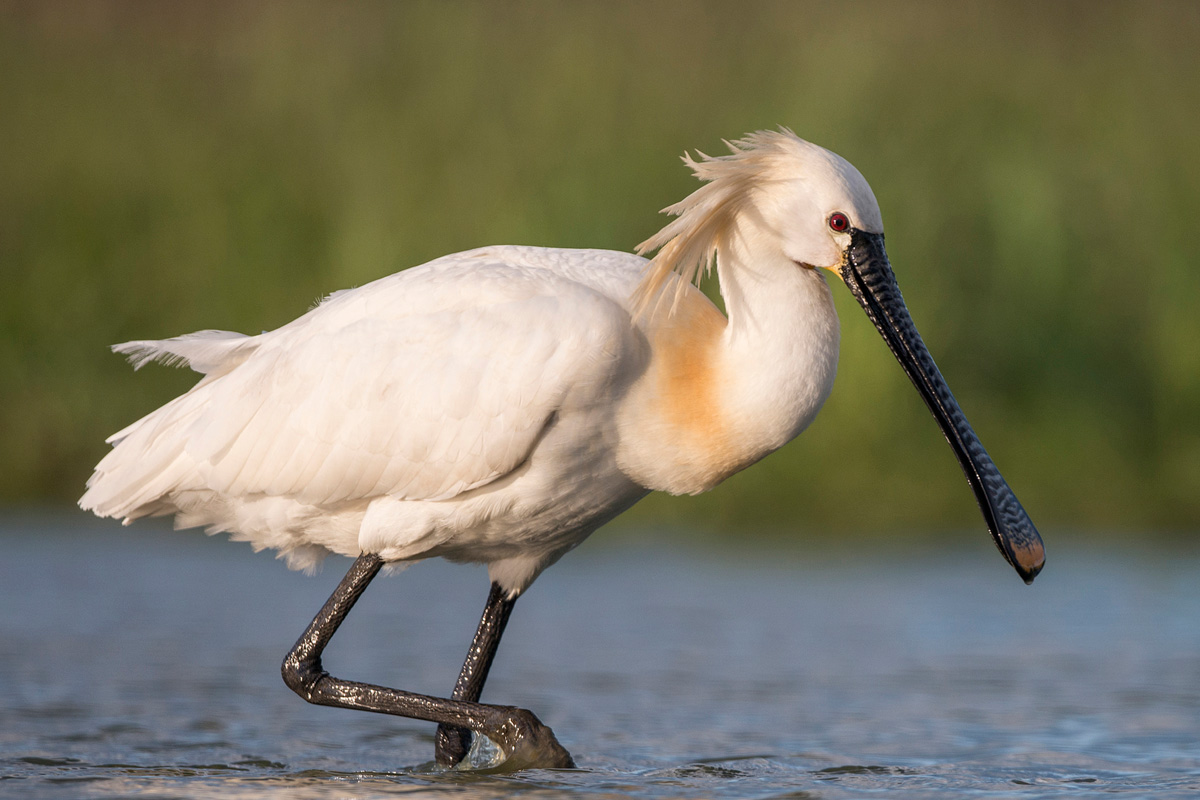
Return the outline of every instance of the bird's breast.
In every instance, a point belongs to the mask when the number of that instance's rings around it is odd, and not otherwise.
[[[618,463],[639,485],[675,494],[693,494],[705,491],[789,442],[811,422],[830,392],[836,370],[839,333],[836,315],[825,281],[804,276],[793,286],[781,286],[780,296],[762,301],[751,324],[738,328],[698,291],[687,292],[673,315],[646,328],[650,354],[645,368],[628,393],[617,416],[619,434]]]
[[[722,313],[699,292],[689,292],[670,316],[647,327],[650,354],[645,371],[633,385],[618,415],[619,434],[618,463],[635,481],[647,488],[677,494],[694,494],[709,489],[754,460],[740,445],[735,423],[724,401],[727,370],[722,343],[727,321]]]

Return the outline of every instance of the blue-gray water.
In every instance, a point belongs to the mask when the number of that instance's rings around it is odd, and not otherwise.
[[[546,573],[517,605],[483,699],[532,708],[575,756],[580,769],[487,776],[431,772],[431,724],[305,704],[282,685],[278,663],[350,563],[332,558],[317,577],[302,576],[242,544],[144,526],[123,530],[74,518],[9,519],[0,526],[0,797],[369,797],[398,795],[765,798],[930,797],[1200,797],[1200,558],[1193,554],[1103,550],[1049,536],[1050,566],[1034,586],[1025,588],[978,531],[963,550],[947,553],[929,544],[850,554],[690,549],[679,538],[628,547],[590,541]],[[442,694],[452,685],[488,589],[481,569],[431,562],[374,583],[332,643],[324,662],[334,675]]]

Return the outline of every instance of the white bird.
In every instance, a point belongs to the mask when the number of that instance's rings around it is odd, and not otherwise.
[[[96,469],[79,504],[98,515],[124,519],[173,514],[178,528],[198,526],[277,551],[294,568],[311,568],[330,551],[358,559],[284,663],[284,680],[310,702],[391,713],[440,723],[436,759],[446,765],[461,761],[473,731],[495,740],[514,767],[571,765],[570,756],[530,711],[477,702],[512,604],[541,571],[652,490],[686,495],[705,491],[789,442],[810,423],[831,391],[838,359],[839,323],[824,273],[835,273],[849,286],[925,399],[966,472],[992,535],[1007,560],[1030,582],[1044,563],[1039,535],[969,427],[911,322],[884,251],[881,211],[864,177],[842,158],[783,129],[729,142],[730,155],[683,159],[705,185],[666,211],[678,217],[637,249],[655,258],[608,251],[499,246],[451,255],[331,296],[294,322],[257,336],[209,330],[162,341],[135,341],[115,346],[138,367],[152,360],[185,364],[205,376],[189,391],[109,438],[113,448]],[[351,606],[382,566],[436,557],[487,564],[493,591],[451,700],[335,679],[321,669],[320,654]],[[715,264],[727,317],[692,284]]]

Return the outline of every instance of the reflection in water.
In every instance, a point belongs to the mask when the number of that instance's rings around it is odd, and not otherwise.
[[[279,662],[350,562],[336,559],[314,579],[288,571],[268,555],[194,533],[115,529],[73,519],[9,520],[0,532],[0,775],[0,794],[19,786],[19,796],[128,795],[366,797],[441,790],[459,795],[808,796],[828,798],[891,790],[911,796],[1007,795],[1058,796],[1063,790],[1189,798],[1200,792],[1200,559],[1082,551],[1057,540],[1052,569],[1026,588],[983,546],[932,561],[880,555],[691,552],[674,540],[655,550],[606,545],[601,534],[540,579],[517,606],[483,699],[527,706],[553,727],[582,769],[500,776],[439,772],[432,767],[432,724],[304,705],[279,681]],[[326,666],[336,675],[433,693],[449,691],[488,590],[484,570],[430,562],[372,585],[327,652]]]

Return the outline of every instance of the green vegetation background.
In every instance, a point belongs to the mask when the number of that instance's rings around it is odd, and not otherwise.
[[[111,433],[191,385],[194,374],[155,366],[135,375],[108,344],[211,328],[256,332],[288,322],[323,295],[450,252],[495,242],[629,250],[665,222],[657,212],[697,186],[677,158],[686,149],[722,152],[722,139],[781,124],[850,158],[872,182],[884,213],[890,254],[915,319],[977,431],[1042,529],[1193,531],[1200,520],[1200,275],[1197,254],[1200,187],[1200,4],[942,3],[158,3],[2,4],[0,18],[0,501],[12,506],[71,504]],[[844,327],[839,381],[822,415],[796,443],[701,498],[651,497],[632,516],[738,535],[747,529],[843,534],[901,529],[933,532],[981,526],[969,490],[922,403],[847,292],[835,286]]]

